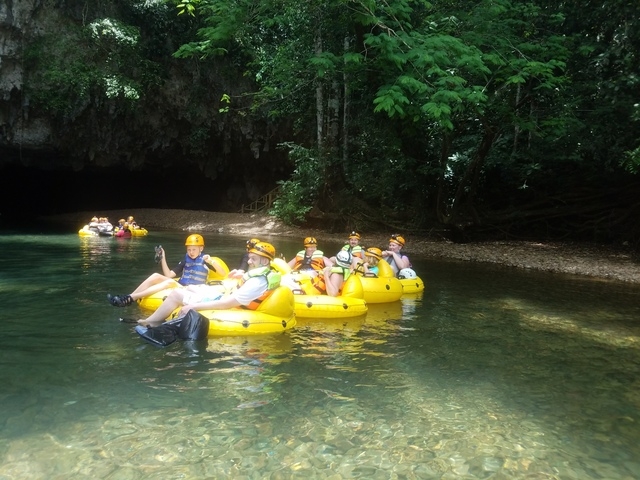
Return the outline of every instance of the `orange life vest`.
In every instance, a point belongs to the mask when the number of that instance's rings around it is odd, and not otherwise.
[[[313,287],[321,294],[326,294],[326,284],[323,273],[321,274],[311,280],[311,282]],[[331,273],[338,273],[343,275],[343,283],[339,289],[339,295],[342,291],[342,286],[349,276],[351,272],[349,268],[335,266],[330,269]]]
[[[322,270],[325,266],[324,261],[324,255],[322,251],[318,250],[314,251],[311,257],[306,257],[306,252],[303,250],[296,255],[296,262],[292,270],[297,271],[308,269],[312,269],[318,271]]]

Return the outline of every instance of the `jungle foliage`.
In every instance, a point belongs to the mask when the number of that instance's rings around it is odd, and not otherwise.
[[[350,211],[351,198],[359,198],[388,220],[411,222],[415,230],[445,227],[461,234],[482,231],[602,239],[623,235],[635,240],[640,232],[635,225],[640,205],[633,194],[638,179],[633,175],[640,167],[638,88],[640,4],[626,1],[580,2],[485,0],[481,1],[371,0],[315,0],[300,3],[275,0],[184,0],[201,24],[197,38],[178,49],[178,57],[224,55],[242,60],[256,83],[253,108],[268,116],[287,116],[297,123],[305,148],[314,148],[317,155],[295,156],[295,174],[285,185],[292,192],[306,192],[285,196],[274,211],[280,214],[288,208],[300,212],[313,206],[330,211]],[[324,182],[313,182],[303,171],[315,171]],[[364,212],[349,212],[364,219]]]
[[[282,180],[283,194],[272,211],[288,222],[301,223],[312,209],[344,216],[358,229],[370,222],[414,232],[445,231],[461,239],[482,234],[640,242],[638,189],[640,164],[640,3],[621,0],[572,2],[544,0],[431,0],[311,0],[304,2],[277,0],[179,0],[144,2],[131,0],[118,2],[129,6],[129,17],[120,18],[120,32],[146,32],[144,45],[120,43],[103,34],[98,42],[86,28],[65,39],[106,53],[99,61],[81,49],[68,53],[72,69],[56,68],[55,61],[39,81],[43,86],[60,82],[79,93],[76,104],[97,86],[107,96],[109,78],[119,86],[115,92],[123,102],[138,102],[132,92],[148,93],[169,53],[182,62],[195,62],[199,72],[213,72],[223,63],[231,79],[217,96],[225,101],[209,114],[218,120],[192,122],[189,129],[203,139],[195,153],[206,151],[208,132],[217,128],[217,122],[243,122],[248,117],[280,126],[289,154],[291,176]],[[68,114],[74,103],[65,103],[63,90],[41,100],[50,108]],[[134,16],[135,6],[141,5],[162,15]],[[163,48],[153,51],[161,32],[168,36]],[[191,93],[205,101],[209,93],[195,86]],[[173,28],[157,27],[174,15]]]

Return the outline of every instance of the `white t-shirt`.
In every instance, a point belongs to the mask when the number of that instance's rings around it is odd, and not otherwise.
[[[246,306],[256,299],[263,295],[267,290],[268,286],[268,282],[265,276],[251,277],[240,287],[231,294],[240,304]],[[183,297],[183,304],[188,305],[219,300],[224,295],[221,291],[221,286],[197,285],[195,286],[189,286]]]
[[[246,306],[264,294],[268,288],[268,282],[265,276],[251,277],[240,287],[236,291],[232,293],[232,297],[236,299],[240,304]]]

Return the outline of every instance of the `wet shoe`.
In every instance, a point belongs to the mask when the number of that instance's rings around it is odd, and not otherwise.
[[[109,294],[107,294],[108,300],[111,305],[117,307],[125,307],[130,305],[134,302],[130,295],[117,295],[113,296]]]

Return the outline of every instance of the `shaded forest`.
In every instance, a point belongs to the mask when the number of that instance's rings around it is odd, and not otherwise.
[[[593,2],[520,1],[316,0],[305,2],[230,0],[121,1],[33,3],[28,12],[10,3],[1,28],[17,47],[1,51],[0,92],[0,209],[4,219],[75,210],[141,207],[234,211],[278,186],[282,193],[270,211],[287,222],[336,229],[392,229],[421,235],[438,234],[460,241],[488,238],[566,239],[640,244],[640,178],[637,174],[640,163],[640,4],[619,0]]]

